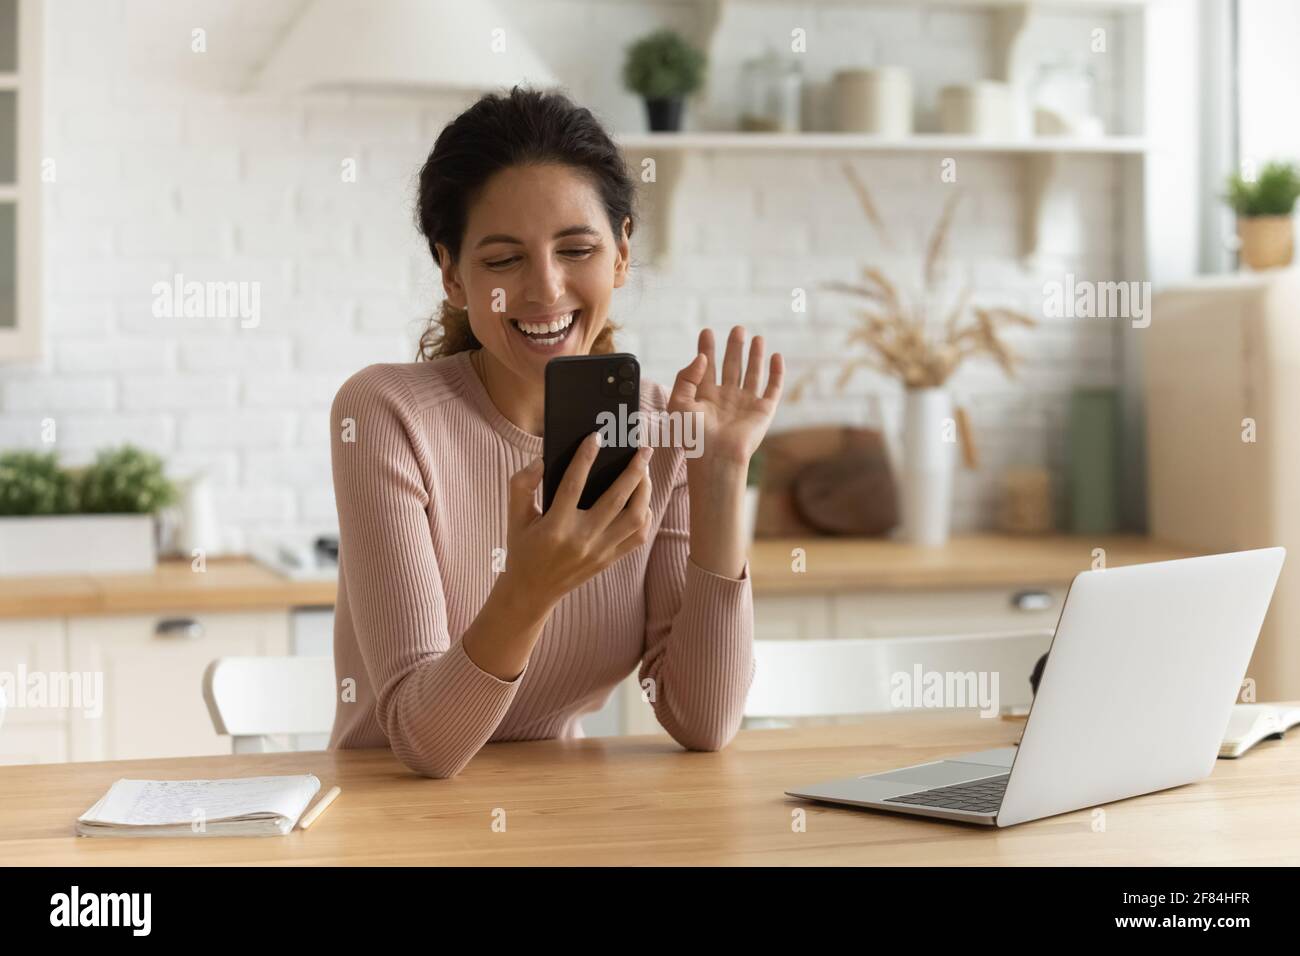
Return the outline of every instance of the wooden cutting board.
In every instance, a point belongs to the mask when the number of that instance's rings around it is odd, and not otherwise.
[[[897,501],[895,487],[883,439],[877,430],[848,426],[813,426],[767,435],[762,445],[764,457],[762,489],[756,525],[756,537],[780,537],[829,534],[867,536],[884,534],[897,524]]]

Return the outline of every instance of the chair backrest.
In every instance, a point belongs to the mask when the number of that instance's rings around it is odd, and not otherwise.
[[[257,752],[266,749],[268,736],[330,733],[334,719],[336,698],[334,663],[330,657],[229,657],[213,660],[204,671],[203,692],[216,732],[231,735],[234,753]]]
[[[826,717],[897,711],[896,687],[915,687],[916,679],[936,672],[942,675],[998,674],[998,703],[1002,706],[1028,704],[1031,698],[1029,676],[1037,659],[1049,648],[1053,630],[1043,629],[1002,633],[892,638],[789,640],[755,640],[756,675],[744,709],[746,718]]]

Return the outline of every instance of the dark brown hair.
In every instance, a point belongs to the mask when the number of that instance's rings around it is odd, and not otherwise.
[[[513,166],[551,164],[569,166],[587,175],[599,193],[616,240],[626,218],[634,226],[635,185],[620,151],[590,110],[576,105],[562,93],[540,91],[513,86],[508,94],[486,94],[441,131],[419,175],[417,224],[439,266],[438,242],[448,250],[453,263],[458,260],[470,206],[488,180],[497,172]],[[482,346],[470,327],[468,312],[444,301],[420,339],[418,359],[427,360]],[[594,355],[614,352],[613,335],[618,327],[607,321],[591,348]]]

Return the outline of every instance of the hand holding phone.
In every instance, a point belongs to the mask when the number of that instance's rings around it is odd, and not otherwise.
[[[630,463],[588,509],[578,507],[600,449],[595,432],[583,439],[557,485],[552,503],[544,514],[536,508],[536,489],[543,472],[540,459],[511,477],[507,545],[507,573],[516,568],[524,569],[520,578],[531,595],[544,605],[552,604],[632,550],[648,542],[652,528],[650,502],[652,489],[648,469],[652,448],[634,449]]]

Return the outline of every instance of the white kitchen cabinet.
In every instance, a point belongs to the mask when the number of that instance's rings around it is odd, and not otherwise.
[[[103,673],[104,709],[98,718],[75,710],[69,714],[69,759],[76,761],[127,759],[230,753],[230,740],[215,733],[202,694],[202,675],[209,662],[221,656],[287,655],[290,649],[289,614],[283,611],[239,613],[177,613],[69,618],[67,625],[70,670]]]
[[[891,590],[788,596],[755,596],[754,601],[755,640],[790,640],[862,638],[874,639],[991,634],[1054,629],[1068,588],[1064,585],[1052,587]],[[1027,703],[1029,675],[1039,652],[1026,641],[1023,660],[1007,661],[1005,647],[989,643],[989,667],[1004,673],[1005,702]],[[615,692],[622,702],[623,726],[625,734],[663,733],[648,703],[644,702],[634,673]],[[794,718],[788,724],[851,723],[856,717]],[[1043,651],[1049,640],[1043,637]],[[969,643],[963,650],[969,656]]]
[[[39,701],[32,691],[32,678],[42,682],[46,688],[64,686],[60,683],[67,672],[65,630],[64,621],[57,619],[0,620],[0,673],[9,699],[4,719],[0,726],[0,764],[17,764],[59,762],[66,760],[68,751],[68,726],[67,711],[61,699],[51,698],[48,693]],[[26,689],[19,689],[19,683],[27,685]]]
[[[1067,586],[1024,588],[984,588],[851,593],[831,596],[831,630],[836,637],[896,637],[1005,632],[1043,628],[1054,629],[1060,614]]]

